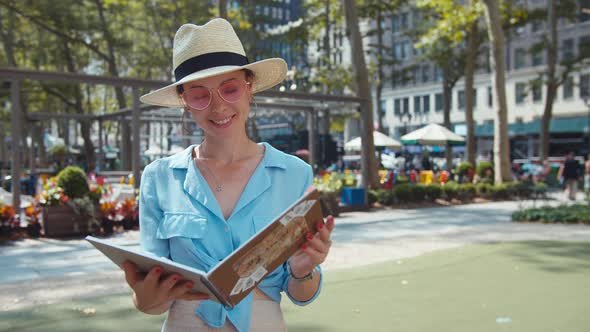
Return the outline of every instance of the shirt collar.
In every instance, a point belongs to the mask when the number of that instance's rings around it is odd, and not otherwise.
[[[275,167],[279,168],[286,169],[285,158],[284,154],[266,142],[259,143],[265,146],[265,153],[264,158],[262,162],[266,168]],[[181,152],[174,155],[170,157],[169,167],[176,169],[187,169],[192,161],[192,152],[196,145],[192,145],[187,148]]]

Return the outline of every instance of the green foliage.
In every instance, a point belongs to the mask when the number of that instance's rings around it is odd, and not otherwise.
[[[452,181],[448,182],[442,186],[442,190],[444,195],[447,200],[457,199],[458,198],[459,190],[459,186],[456,182]]]
[[[490,198],[493,190],[493,185],[489,183],[484,182],[481,182],[476,184],[475,183],[476,195],[485,198]]]
[[[422,184],[416,184],[411,187],[411,200],[414,202],[421,202],[426,200],[426,186]]]
[[[442,189],[440,185],[436,184],[429,184],[425,186],[425,190],[426,198],[430,201],[434,201],[442,196]]]
[[[69,166],[64,169],[58,173],[57,178],[57,183],[59,187],[63,188],[65,194],[71,198],[81,198],[86,197],[89,193],[89,187],[86,176],[85,172],[81,169],[73,166]]]
[[[465,161],[463,162],[461,162],[456,168],[455,173],[459,174],[460,175],[466,175],[469,169],[473,169],[473,165],[469,162]]]
[[[576,204],[574,205],[563,205],[556,207],[549,207],[533,208],[514,212],[512,215],[512,221],[537,222],[560,223],[581,223],[590,224],[590,205],[584,204]]]
[[[384,206],[392,206],[395,200],[394,192],[390,190],[378,189],[380,190],[374,191],[375,198],[377,202]]]
[[[400,175],[397,177],[396,184],[400,185],[398,184],[405,184],[409,183],[409,179],[408,177],[403,175]]]
[[[378,197],[379,191],[377,190],[369,190],[368,195],[368,202],[370,206],[374,204],[374,203],[378,201]]]
[[[493,171],[494,171],[492,163],[487,161],[482,161],[477,165],[476,170],[477,175],[481,178],[488,178],[488,176],[486,174],[487,170],[490,170],[491,172],[490,177],[494,178],[493,177]]]
[[[457,189],[457,195],[459,199],[464,200],[472,200],[476,195],[476,186],[470,183],[465,183],[463,184],[458,185]]]
[[[407,183],[396,185],[393,187],[393,191],[396,201],[400,203],[407,203],[412,201],[413,199],[412,189],[412,185],[408,183]]]

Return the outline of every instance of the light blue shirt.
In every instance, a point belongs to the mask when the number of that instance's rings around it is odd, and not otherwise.
[[[312,184],[313,177],[311,167],[296,157],[283,153],[267,143],[261,143],[266,149],[262,160],[253,173],[239,199],[229,219],[225,219],[212,191],[192,159],[194,145],[175,155],[154,161],[144,169],[141,181],[139,203],[140,235],[140,243],[143,249],[159,257],[167,257],[173,261],[205,271],[209,270],[264,227],[302,196],[307,188]],[[223,327],[226,317],[240,332],[249,330],[253,297],[253,291],[232,309],[210,300],[202,301],[196,312],[211,327]],[[313,301],[320,293],[322,282],[321,268],[317,266],[317,273],[320,277],[320,286],[314,296],[306,302],[296,301],[288,292],[288,275],[285,263],[264,279],[258,287],[273,300],[280,303],[282,290],[295,304],[305,305]]]

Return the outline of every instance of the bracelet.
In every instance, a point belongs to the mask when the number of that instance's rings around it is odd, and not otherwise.
[[[302,282],[313,279],[313,278],[315,274],[315,268],[310,272],[306,275],[302,277],[297,277],[293,274],[289,261],[288,261],[286,265],[287,265],[287,271],[289,275],[289,277],[298,282]]]

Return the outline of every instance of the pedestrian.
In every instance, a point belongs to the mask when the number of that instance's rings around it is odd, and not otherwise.
[[[558,174],[558,178],[563,180],[565,184],[565,190],[570,200],[576,200],[577,185],[580,178],[579,171],[579,166],[578,161],[574,159],[574,153],[571,151],[567,153],[564,163],[560,167]]]
[[[204,132],[204,140],[198,145],[192,145],[182,152],[153,162],[146,167],[142,175],[139,200],[140,244],[148,252],[197,269],[208,271],[270,222],[303,195],[313,180],[311,167],[298,158],[279,151],[267,143],[255,143],[247,137],[246,126],[254,93],[271,88],[283,80],[288,69],[283,59],[273,58],[249,63],[241,43],[229,22],[223,19],[215,19],[204,25],[184,24],[176,32],[173,48],[173,65],[176,82],[141,97],[141,101],[148,104],[182,108]],[[321,289],[322,273],[319,265],[325,261],[331,245],[330,236],[334,226],[333,218],[328,217],[326,222],[318,220],[319,233],[307,235],[308,241],[284,264],[265,278],[257,288],[231,310],[199,294],[189,292],[193,285],[176,273],[162,279],[164,271],[159,267],[153,267],[145,277],[139,274],[135,266],[127,261],[124,266],[127,282],[133,290],[133,297],[136,308],[147,314],[168,313],[162,331],[285,331],[280,304],[282,291],[297,305],[306,305],[317,297]]]

